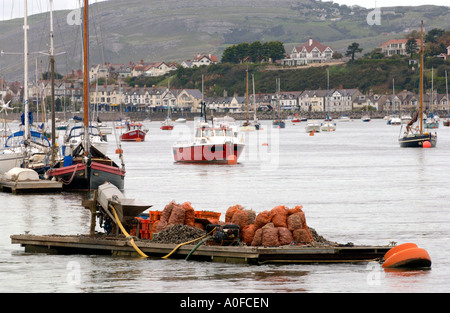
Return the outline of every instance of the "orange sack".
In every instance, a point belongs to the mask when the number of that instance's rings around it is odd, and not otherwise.
[[[184,221],[185,225],[192,226],[196,225],[195,224],[195,211],[192,207],[190,202],[186,202],[181,206],[184,208],[185,212],[185,217]]]
[[[298,212],[288,216],[287,221],[287,226],[290,231],[294,231],[294,230],[303,228],[304,223],[305,225],[305,220],[304,213],[302,212]]]
[[[239,210],[234,213],[232,218],[231,221],[232,224],[237,224],[240,228],[242,231],[248,224],[248,215],[246,211],[244,210]]]
[[[261,228],[271,221],[271,215],[269,211],[266,210],[261,212],[256,216],[254,226],[255,224],[255,228],[257,229]]]
[[[254,224],[250,224],[252,225],[248,225],[242,229],[241,234],[241,239],[245,244],[249,246],[251,245],[255,235],[255,228]]]
[[[225,222],[231,222],[233,216],[235,212],[239,210],[243,210],[243,207],[240,205],[237,204],[234,206],[229,207],[225,215]]]
[[[262,235],[263,229],[261,228],[257,229],[256,230],[253,239],[251,243],[251,246],[261,246],[262,244]]]
[[[172,200],[170,203],[165,206],[161,214],[161,216],[160,220],[163,222],[168,222],[169,219],[172,212],[173,206],[177,204]]]
[[[278,237],[280,245],[288,245],[292,243],[293,241],[293,237],[291,232],[288,228],[282,227],[278,227]]]
[[[253,210],[245,210],[245,212],[246,212],[248,216],[248,220],[247,224],[250,225],[250,224],[254,224],[256,216],[256,212]]]
[[[181,224],[183,225],[185,221],[185,210],[183,207],[183,206],[175,204],[173,207],[171,214],[168,221],[168,224]]]
[[[293,236],[293,240],[297,242],[298,243],[309,243],[313,241],[313,238],[311,234],[308,230],[301,228],[303,229],[297,229],[292,232]]]
[[[289,209],[288,210],[288,215],[294,214],[299,212],[303,212],[302,208],[304,207],[300,205],[298,206],[293,207],[295,208]]]
[[[271,220],[275,227],[287,227],[287,223],[286,221],[288,213],[288,212],[285,207],[286,206],[279,205],[281,206],[277,206],[270,211],[272,218]]]
[[[274,223],[267,223],[262,229],[262,245],[265,247],[276,246],[280,246],[280,243],[278,237],[278,228],[274,227]]]

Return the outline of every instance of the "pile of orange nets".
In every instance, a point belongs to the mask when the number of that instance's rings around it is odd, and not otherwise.
[[[241,239],[246,245],[253,246],[275,246],[288,245],[293,243],[300,244],[304,244],[311,243],[314,239],[306,223],[305,215],[302,210],[302,206],[297,206],[291,209],[281,205],[275,207],[271,210],[261,212],[255,216],[253,211],[249,210],[244,210],[239,204],[231,207],[227,210],[225,222],[236,224],[241,228]]]

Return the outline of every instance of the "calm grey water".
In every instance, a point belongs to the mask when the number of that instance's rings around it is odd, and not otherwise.
[[[179,202],[190,201],[196,210],[213,210],[222,212],[222,220],[229,205],[239,204],[259,212],[282,204],[288,206],[303,205],[308,225],[314,228],[327,239],[341,243],[384,245],[392,241],[399,243],[412,242],[427,250],[433,262],[431,271],[386,272],[376,264],[272,265],[253,266],[177,260],[143,259],[103,256],[58,256],[25,253],[22,247],[11,244],[10,235],[28,232],[32,234],[84,234],[89,232],[90,213],[80,206],[84,194],[70,193],[38,195],[13,195],[0,192],[0,292],[81,292],[193,292],[197,293],[228,292],[444,292],[450,292],[450,217],[449,213],[450,193],[450,128],[441,126],[438,130],[438,143],[435,149],[401,149],[397,143],[400,126],[388,126],[384,120],[377,120],[367,123],[356,121],[338,123],[336,132],[310,135],[304,131],[305,122],[293,124],[289,121],[285,129],[272,129],[269,121],[264,121],[264,128],[261,132],[244,134],[247,145],[238,165],[189,165],[173,163],[170,147],[186,130],[192,130],[192,122],[183,126],[177,125],[172,132],[159,130],[159,122],[146,122],[149,132],[144,143],[122,143],[127,172],[124,194],[154,205],[153,209],[160,210],[172,200]],[[110,156],[117,159],[114,135],[108,135]]]

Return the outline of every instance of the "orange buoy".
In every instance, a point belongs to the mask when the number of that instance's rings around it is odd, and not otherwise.
[[[227,157],[227,161],[229,165],[232,165],[237,164],[237,157],[233,154],[234,155],[230,155]]]
[[[115,153],[118,154],[124,153],[122,152],[124,151],[120,148],[116,149]]]
[[[427,268],[431,266],[431,260],[429,255],[427,251],[421,248],[408,248],[410,249],[405,249],[393,254],[383,263],[382,267],[385,268]]]
[[[400,252],[402,250],[413,248],[418,248],[418,246],[414,243],[405,243],[394,247],[389,250],[388,251],[384,256],[384,260],[386,260],[391,256],[396,253]]]
[[[314,130],[309,133],[310,136],[314,136],[315,130]]]
[[[139,142],[141,141],[141,138],[136,138],[136,141]]]
[[[262,146],[268,146],[268,143],[263,143]]]
[[[431,148],[431,143],[428,141],[424,141],[423,144],[423,148]]]

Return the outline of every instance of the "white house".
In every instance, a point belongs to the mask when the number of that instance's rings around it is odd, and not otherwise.
[[[197,54],[197,56],[191,61],[189,61],[183,62],[185,67],[197,67],[205,65],[216,64],[218,63],[218,60],[216,55],[208,54]],[[190,66],[187,65],[189,64]]]
[[[308,41],[300,45],[293,48],[291,54],[287,58],[283,59],[281,63],[285,65],[291,66],[304,65],[311,63],[319,63],[323,62],[332,58],[333,52],[331,46],[326,46],[313,39],[310,37]]]
[[[407,55],[406,48],[406,44],[408,40],[409,39],[392,39],[385,42],[380,45],[381,51],[385,56],[402,55]],[[420,40],[416,38],[417,46],[417,51],[420,47]]]
[[[330,90],[330,94],[329,109],[330,112],[337,112],[350,111],[353,107],[353,103],[354,99],[358,97],[360,93],[358,89],[336,89],[334,90]],[[325,110],[329,111],[328,110],[328,104],[326,101],[326,106]]]

